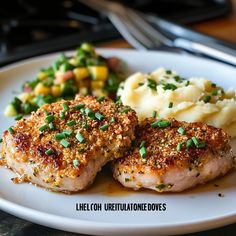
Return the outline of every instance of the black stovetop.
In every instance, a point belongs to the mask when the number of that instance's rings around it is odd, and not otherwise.
[[[11,0],[1,2],[0,13],[0,66],[22,59],[37,55],[51,52],[61,50],[71,49],[77,46],[82,42],[87,41],[94,43],[113,39],[121,37],[105,16],[92,10],[82,4],[77,0],[50,0],[46,1],[28,0]],[[148,13],[160,16],[176,22],[186,24],[226,14],[230,11],[230,1],[208,0],[134,0],[125,0],[125,4]]]

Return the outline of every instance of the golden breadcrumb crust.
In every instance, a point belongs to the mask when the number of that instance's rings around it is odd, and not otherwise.
[[[229,142],[229,136],[221,129],[205,124],[198,122],[192,123],[182,122],[172,119],[169,126],[165,128],[156,127],[154,128],[150,125],[157,121],[155,118],[149,118],[142,121],[136,131],[135,147],[129,152],[129,155],[114,162],[115,167],[121,172],[130,173],[138,172],[139,173],[144,173],[147,169],[162,174],[168,171],[168,169],[176,167],[193,169],[191,168],[200,168],[207,162],[208,158],[212,158],[212,156],[222,157],[227,152],[231,149]],[[199,143],[204,143],[205,147],[197,148],[192,141],[192,147],[187,148],[187,141],[194,137],[197,138]],[[143,159],[140,154],[140,144],[144,141],[147,154]],[[179,133],[178,130],[180,127],[185,130],[184,134]],[[165,122],[169,120],[161,120]],[[182,144],[180,149],[180,143]],[[211,155],[216,154],[218,155]]]
[[[7,147],[6,143],[9,136],[13,143],[13,147],[15,151],[14,157],[16,161],[32,164],[37,164],[35,168],[35,176],[41,169],[58,173],[61,177],[65,176],[75,178],[80,175],[84,168],[91,159],[99,158],[100,154],[109,159],[120,158],[130,146],[134,136],[134,130],[137,124],[137,118],[135,112],[127,106],[116,104],[109,99],[105,99],[100,102],[93,96],[77,96],[75,100],[66,101],[64,100],[51,104],[46,104],[28,118],[19,120],[13,128],[13,134],[6,130],[3,135],[3,144],[2,153],[5,157]],[[101,121],[96,118],[92,119],[80,109],[76,110],[75,106],[84,104],[84,108],[90,108],[94,113],[99,112],[105,117]],[[60,144],[60,140],[55,139],[56,134],[61,133],[66,130],[72,132],[71,136],[64,138],[70,143],[70,147],[64,147]],[[47,124],[46,119],[48,115],[53,115],[55,119],[51,122],[55,128],[53,129],[48,128],[44,131],[40,131],[40,127]],[[82,144],[76,139],[76,135],[79,131],[85,140]],[[72,127],[67,124],[71,121],[77,122]],[[67,104],[69,109],[64,111],[63,103]],[[64,112],[65,119],[60,118],[60,112]],[[108,129],[102,130],[100,128],[107,124]],[[52,154],[45,154],[48,149],[52,150]],[[121,110],[125,108],[129,109],[125,113]],[[111,122],[112,117],[114,118],[115,122]]]

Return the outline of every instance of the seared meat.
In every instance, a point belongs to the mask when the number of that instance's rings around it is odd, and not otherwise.
[[[75,100],[71,101],[67,101],[63,100],[52,104],[46,104],[28,118],[18,121],[15,126],[4,132],[3,137],[2,155],[5,157],[5,162],[7,166],[30,182],[55,191],[74,192],[84,189],[92,183],[98,171],[110,160],[121,157],[131,145],[137,123],[137,118],[135,112],[127,106],[116,104],[111,101],[106,99],[99,102],[95,97],[89,96],[85,97],[77,96]]]
[[[214,179],[219,176],[226,174],[234,165],[234,159],[229,142],[229,138],[223,130],[201,123],[193,123],[179,122],[175,120],[167,120],[157,121],[151,118],[143,121],[136,131],[136,147],[131,151],[129,155],[114,162],[113,169],[113,175],[120,183],[127,187],[137,190],[141,188],[146,188],[161,192],[179,192]]]

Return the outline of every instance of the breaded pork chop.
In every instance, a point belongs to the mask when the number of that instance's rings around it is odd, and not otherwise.
[[[5,162],[7,166],[30,182],[54,191],[73,192],[85,189],[88,185],[92,183],[98,171],[110,160],[121,157],[131,145],[137,123],[137,118],[135,112],[127,106],[116,104],[109,100],[98,101],[95,97],[89,96],[85,97],[77,96],[75,100],[69,101],[64,100],[51,104],[46,104],[28,118],[18,121],[15,126],[4,132],[3,137],[2,155],[5,157]]]
[[[229,142],[229,138],[223,130],[201,123],[193,123],[179,122],[175,120],[161,120],[157,121],[151,118],[143,121],[136,131],[136,147],[131,151],[129,155],[124,158],[114,161],[113,170],[114,178],[118,180],[124,186],[137,190],[141,188],[151,189],[160,192],[179,192],[211,180],[219,176],[226,174],[234,165],[234,159]]]

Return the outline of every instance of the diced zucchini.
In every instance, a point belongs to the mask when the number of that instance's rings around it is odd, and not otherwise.
[[[71,70],[75,67],[74,66],[67,62],[66,62],[62,64],[61,63],[59,70],[63,72],[65,72],[69,70]]]
[[[22,101],[17,97],[14,97],[13,101],[11,103],[14,107],[15,110],[19,113],[21,110]]]
[[[42,84],[44,83],[38,83],[35,88],[34,90],[34,94],[37,96],[38,95],[47,95],[51,93],[51,88],[44,85]]]
[[[105,66],[89,66],[88,68],[93,80],[97,80],[106,81],[108,77],[108,68]]]
[[[90,44],[88,43],[84,43],[81,45],[81,49],[87,52],[92,53],[94,52],[94,47]]]
[[[32,97],[30,93],[23,93],[18,96],[20,100],[24,103],[30,100]]]
[[[74,80],[69,80],[65,82],[60,84],[60,88],[62,92],[62,95],[65,96],[72,96],[76,94],[78,90],[78,87],[74,84]]]
[[[110,74],[108,80],[106,82],[106,89],[108,92],[112,92],[113,93],[117,91],[119,87],[120,81],[116,74]]]
[[[76,67],[77,65],[77,60],[75,58],[71,58],[69,61],[70,64]]]
[[[75,78],[77,81],[82,80],[88,77],[89,77],[89,72],[87,68],[85,67],[81,67],[79,68],[75,68],[73,71],[73,72],[75,76]]]
[[[103,97],[101,96],[107,97],[107,95],[108,95],[106,91],[101,89],[94,89],[93,91],[92,89],[92,94],[97,97]]]
[[[24,114],[30,114],[31,112],[36,110],[36,107],[33,105],[27,102],[22,104],[22,109]]]
[[[16,116],[18,113],[13,104],[8,104],[4,112],[4,115],[8,117],[12,116]]]
[[[82,95],[87,95],[88,93],[88,88],[86,87],[80,87],[79,89],[79,93]]]

